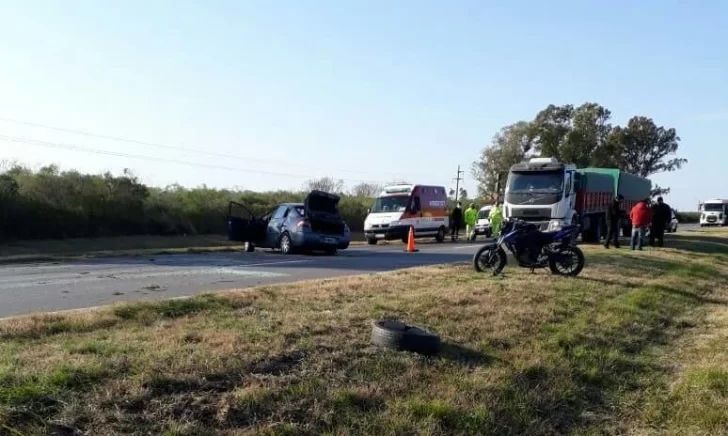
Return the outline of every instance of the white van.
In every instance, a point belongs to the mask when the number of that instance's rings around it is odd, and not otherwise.
[[[476,239],[478,235],[483,235],[489,238],[492,236],[492,229],[490,224],[489,215],[491,210],[493,206],[491,205],[481,207],[478,212],[476,225],[474,230],[474,234],[472,240]]]

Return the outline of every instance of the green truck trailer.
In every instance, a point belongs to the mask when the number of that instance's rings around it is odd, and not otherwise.
[[[628,236],[631,232],[631,223],[628,217],[629,212],[636,203],[650,197],[652,185],[649,179],[636,176],[614,168],[585,168],[577,170],[577,196],[575,209],[580,218],[584,228],[581,239],[587,242],[596,242],[606,235],[606,218],[610,202],[618,195],[622,195],[624,199],[622,207],[625,212],[621,223],[624,235]]]

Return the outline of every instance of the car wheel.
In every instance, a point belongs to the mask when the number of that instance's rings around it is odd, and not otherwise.
[[[245,242],[244,247],[244,251],[249,253],[255,251],[255,247],[253,243],[251,242]]]
[[[385,348],[395,350],[408,351],[428,355],[432,355],[436,354],[440,351],[441,343],[440,337],[433,333],[417,327],[409,326],[400,321],[382,320],[373,323],[371,340],[373,344]]]
[[[327,255],[332,256],[336,255],[338,251],[338,250],[334,248],[332,249],[327,249],[325,252]]]
[[[279,248],[282,254],[292,254],[293,250],[292,242],[290,236],[286,233],[284,233],[281,237],[279,241]]]
[[[367,243],[370,245],[377,245],[378,241],[376,238],[369,238],[368,240],[367,238]]]

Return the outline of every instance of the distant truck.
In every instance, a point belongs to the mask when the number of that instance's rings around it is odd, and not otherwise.
[[[698,208],[700,213],[700,227],[711,226],[724,226],[728,225],[728,199],[709,199],[699,204]]]
[[[541,230],[557,230],[566,225],[577,224],[582,226],[582,242],[596,242],[606,235],[606,216],[611,201],[620,193],[624,198],[622,207],[628,213],[634,204],[650,196],[652,186],[650,180],[629,174],[614,168],[588,168],[578,169],[575,165],[560,163],[554,158],[533,158],[510,167],[505,191],[504,218],[517,218],[538,225]],[[625,236],[631,234],[631,222],[623,215],[622,229]]]
[[[407,241],[409,230],[412,226],[415,238],[430,237],[435,237],[438,242],[443,242],[449,227],[447,192],[444,187],[438,186],[408,184],[386,186],[375,200],[367,215],[364,225],[365,238],[370,245],[375,245],[380,240],[398,240]]]

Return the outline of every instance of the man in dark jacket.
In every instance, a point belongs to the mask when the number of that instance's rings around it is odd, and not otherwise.
[[[658,196],[657,202],[652,208],[652,223],[650,231],[649,240],[650,246],[655,246],[656,239],[659,247],[663,247],[664,243],[664,235],[666,228],[672,217],[672,211],[669,205],[663,202],[663,198]]]
[[[458,202],[456,206],[451,213],[450,221],[451,229],[451,240],[454,241],[459,237],[459,230],[462,224],[463,215],[460,202]]]
[[[613,242],[615,248],[620,248],[619,237],[620,222],[622,215],[621,203],[624,197],[620,194],[613,200],[608,209],[607,218],[608,231],[604,246],[608,249],[610,246],[610,242]]]

